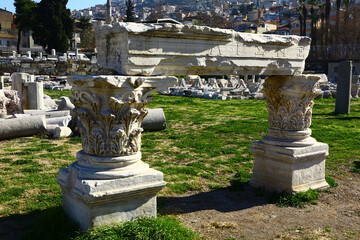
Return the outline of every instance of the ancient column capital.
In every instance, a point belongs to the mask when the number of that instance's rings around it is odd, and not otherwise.
[[[75,90],[71,97],[72,102],[75,106],[75,111],[80,119],[79,129],[82,139],[83,151],[89,155],[103,157],[113,157],[135,155],[140,153],[142,128],[141,124],[147,113],[145,106],[149,101],[148,97],[152,92],[166,89],[176,84],[177,79],[174,77],[138,77],[116,76],[76,76],[69,80]]]
[[[302,131],[307,129],[311,126],[312,108],[314,103],[313,101],[320,92],[319,85],[327,80],[321,75],[295,75],[293,76],[271,76],[266,79],[262,92],[266,97],[267,107],[269,115],[268,119],[271,128],[285,130],[298,130]]]
[[[268,120],[270,127],[268,133],[268,135],[263,138],[263,141],[276,145],[282,145],[297,146],[310,145],[316,142],[316,140],[310,137],[311,133],[310,125],[311,125],[313,101],[320,92],[319,85],[327,81],[327,80],[325,75],[296,75],[292,76],[271,76],[266,79],[262,91],[266,98],[268,113]]]
[[[267,135],[260,140],[252,143],[250,149],[254,157],[254,163],[253,176],[250,182],[250,186],[264,188],[269,190],[293,192],[294,191],[305,191],[309,189],[317,189],[329,187],[325,180],[325,160],[328,155],[328,145],[326,144],[317,142],[314,138],[310,137],[311,133],[310,127],[311,123],[313,102],[314,98],[320,93],[319,85],[327,80],[326,75],[296,75],[294,76],[271,76],[266,79],[262,92],[266,96],[267,106],[269,116],[268,119],[270,127]]]

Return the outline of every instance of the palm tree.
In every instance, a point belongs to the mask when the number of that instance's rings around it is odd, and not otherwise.
[[[338,50],[339,40],[340,35],[339,37],[340,31],[339,32],[340,15],[340,10],[342,2],[341,0],[336,0],[336,17],[335,32],[336,32],[334,40],[334,46],[335,52],[336,54]]]
[[[317,2],[317,0],[309,0],[309,4],[311,4],[310,14],[309,16],[311,20],[311,36],[312,40],[311,45],[311,55],[313,55],[317,56],[317,30],[316,25],[319,19],[319,17],[317,13],[315,11],[314,6],[316,6]]]
[[[329,56],[329,52],[327,50],[329,45],[330,27],[330,19],[331,5],[330,0],[326,0],[325,5],[325,19],[326,23],[325,38],[325,45],[327,53],[325,56],[327,60]]]
[[[76,23],[75,22],[75,26],[82,30],[89,28],[93,27],[92,26],[91,22],[90,24],[90,19],[85,17],[80,17]]]
[[[319,37],[320,35],[320,43],[322,47],[321,50],[321,56],[325,56],[326,49],[325,46],[325,38],[324,34],[327,29],[325,29],[325,4],[322,4],[318,7],[320,7],[321,13],[320,17],[321,21],[320,32]]]
[[[302,17],[303,23],[302,25],[303,29],[302,27],[302,31],[301,35],[303,36],[306,36],[306,31],[307,25],[306,27],[307,15],[307,11],[305,3],[302,7]]]

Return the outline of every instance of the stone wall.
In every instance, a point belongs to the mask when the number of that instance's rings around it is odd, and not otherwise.
[[[3,75],[3,73],[10,73],[19,72],[32,74],[37,75],[63,76],[70,75],[90,75],[109,74],[113,74],[115,71],[102,68],[97,64],[94,64],[88,61],[72,60],[66,61],[58,61],[60,62],[52,61],[23,61],[19,62],[9,61],[0,61],[0,75]]]

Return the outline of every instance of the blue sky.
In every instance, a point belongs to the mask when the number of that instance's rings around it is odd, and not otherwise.
[[[107,1],[105,0],[85,0],[87,1],[79,0],[69,0],[67,6],[68,9],[74,10],[74,9],[78,10],[94,6],[97,4],[106,4]],[[11,0],[0,0],[0,8],[5,9],[14,13],[15,12],[15,8],[13,4],[15,2]],[[40,0],[35,0],[35,2],[40,2]]]

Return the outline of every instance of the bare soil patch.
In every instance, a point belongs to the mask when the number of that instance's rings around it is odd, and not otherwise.
[[[337,179],[339,186],[322,192],[317,205],[310,205],[303,208],[284,207],[282,208],[267,202],[269,193],[263,193],[247,186],[244,191],[233,191],[225,189],[191,195],[159,199],[161,214],[171,214],[176,216],[184,222],[186,226],[201,234],[207,239],[322,239],[360,239],[360,178],[358,174],[352,174],[344,179]]]

